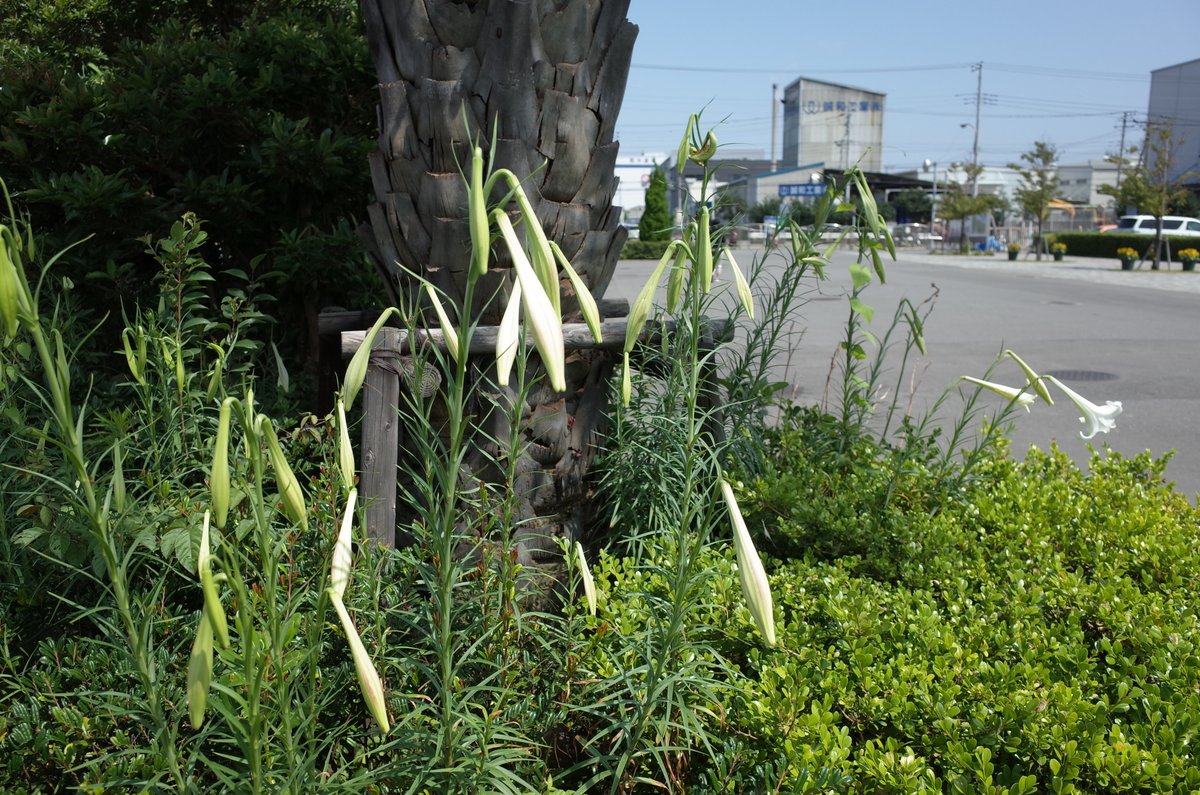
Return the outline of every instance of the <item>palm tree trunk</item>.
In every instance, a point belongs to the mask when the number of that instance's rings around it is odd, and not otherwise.
[[[378,266],[394,289],[392,300],[415,307],[419,290],[402,268],[414,270],[461,304],[470,252],[465,172],[477,143],[498,167],[511,169],[520,179],[548,236],[559,244],[598,301],[608,285],[626,236],[613,200],[616,186],[614,126],[623,95],[637,28],[626,19],[627,0],[359,0],[380,84],[379,147],[369,158],[376,201],[369,209],[370,229],[364,232]],[[590,517],[587,477],[596,435],[603,431],[612,361],[607,351],[587,351],[572,357],[565,394],[536,386],[523,420],[522,437],[527,441],[517,466],[522,517],[517,553],[526,565],[558,556],[555,536],[575,537]],[[496,250],[490,270],[475,289],[483,297],[474,320],[497,324],[504,302],[486,299],[506,292],[511,276],[508,260]],[[474,465],[480,477],[497,477],[486,453],[501,454],[482,445]],[[573,312],[564,290],[564,313]]]

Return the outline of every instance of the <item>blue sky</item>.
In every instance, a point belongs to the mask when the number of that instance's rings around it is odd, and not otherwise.
[[[629,19],[640,27],[625,98],[617,126],[623,156],[649,151],[674,151],[689,112],[703,109],[703,122],[716,125],[721,142],[735,148],[769,150],[772,82],[782,88],[800,75],[887,93],[883,159],[885,171],[917,166],[927,157],[942,164],[970,159],[973,135],[975,108],[976,75],[969,65],[982,61],[984,105],[980,125],[980,162],[1004,166],[1041,139],[1057,145],[1063,164],[1099,158],[1119,147],[1122,110],[1144,120],[1152,70],[1200,57],[1200,0],[1077,3],[1060,0],[998,2],[809,2],[805,0],[631,0]],[[1126,142],[1135,142],[1140,128],[1130,125]]]

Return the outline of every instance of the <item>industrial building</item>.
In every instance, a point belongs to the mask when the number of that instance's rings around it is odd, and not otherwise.
[[[781,168],[793,168],[809,163],[823,162],[827,167],[845,170],[856,165],[868,172],[882,171],[883,123],[886,95],[860,88],[799,77],[785,88],[782,99],[783,112]]]
[[[1194,188],[1200,185],[1200,59],[1190,61],[1152,71],[1147,118],[1148,129],[1158,126],[1165,126],[1171,130],[1173,167],[1167,177],[1172,181],[1185,177],[1185,183]]]

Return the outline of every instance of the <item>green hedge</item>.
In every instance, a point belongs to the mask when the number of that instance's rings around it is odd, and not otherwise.
[[[1200,511],[1163,482],[1164,460],[1096,454],[1087,476],[1061,452],[1032,450],[1024,463],[996,455],[976,471],[977,481],[933,516],[922,493],[931,477],[910,466],[893,492],[887,519],[876,520],[876,487],[894,463],[888,454],[833,461],[834,455],[811,455],[812,434],[784,434],[764,474],[743,485],[739,497],[762,550],[777,553],[768,564],[774,594],[778,647],[763,648],[742,602],[731,552],[711,562],[707,613],[691,619],[697,635],[715,619],[721,629],[714,645],[740,668],[707,739],[717,753],[694,768],[696,791],[716,792],[736,776],[741,791],[957,793],[1198,792],[1200,784],[1193,740],[1200,732],[1200,620],[1197,616]],[[637,585],[618,561],[608,560],[596,577],[608,599],[605,617],[623,629],[641,607],[621,602]],[[814,486],[784,499],[800,481]],[[875,524],[868,537],[852,520]]]
[[[1142,254],[1150,253],[1153,246],[1154,236],[1131,233],[1061,232],[1053,234],[1053,240],[1067,244],[1067,254],[1081,256],[1117,258],[1116,249],[1123,247],[1129,247]],[[1164,235],[1173,258],[1177,258],[1177,252],[1182,249],[1200,247],[1200,238]]]
[[[671,241],[628,240],[623,246],[620,257],[622,259],[658,259],[662,257]]]

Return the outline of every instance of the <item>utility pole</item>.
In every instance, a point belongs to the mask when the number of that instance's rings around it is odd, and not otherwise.
[[[844,137],[842,143],[842,167],[845,172],[849,167],[849,152],[851,140],[850,137],[851,115],[848,111],[845,115]]]
[[[1117,170],[1116,187],[1119,191],[1123,170],[1123,165],[1125,154],[1125,143],[1126,129],[1128,122],[1130,112],[1126,111],[1122,113],[1121,130],[1121,134],[1117,164]],[[1123,211],[1123,208],[1118,209]]]
[[[980,133],[981,109],[983,96],[982,91],[983,61],[972,65],[972,71],[977,72],[977,89],[975,103],[975,113],[974,136],[972,155],[972,197],[978,196],[979,139]]]
[[[772,88],[771,111],[771,150],[770,154],[771,170],[773,172],[777,170],[776,146],[777,117],[778,106],[777,97],[777,84],[773,83]]]

